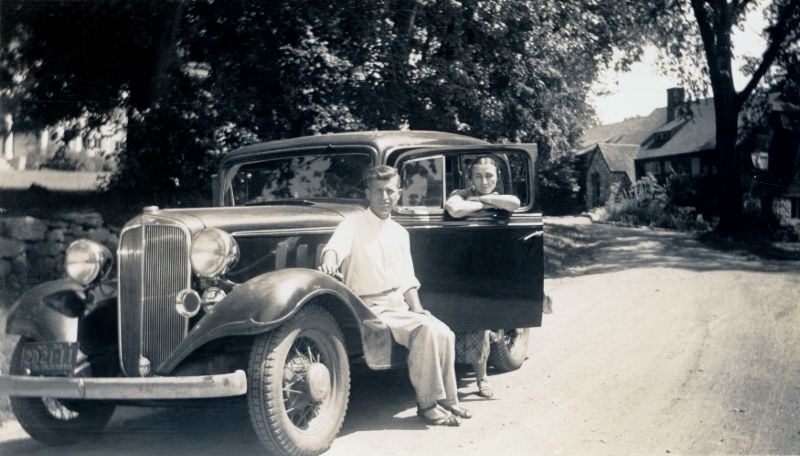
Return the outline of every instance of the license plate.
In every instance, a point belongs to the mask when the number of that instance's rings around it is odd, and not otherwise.
[[[78,343],[56,342],[33,342],[27,343],[22,347],[22,365],[23,369],[29,370],[31,374],[50,374],[71,375],[77,363]]]

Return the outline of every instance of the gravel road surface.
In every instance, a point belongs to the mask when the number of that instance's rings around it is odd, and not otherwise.
[[[497,398],[488,402],[477,397],[467,376],[463,382],[464,403],[475,415],[457,428],[427,428],[415,417],[412,390],[403,372],[354,373],[350,409],[343,429],[328,455],[387,455],[670,454],[775,454],[800,453],[800,262],[763,261],[745,253],[724,253],[706,248],[687,235],[664,231],[577,223],[573,220],[550,220],[549,234],[559,247],[549,249],[559,270],[544,284],[554,303],[554,314],[545,315],[543,327],[533,331],[527,364],[517,372],[491,375]],[[90,442],[54,449],[33,442],[13,421],[0,426],[0,454],[59,455],[216,455],[255,454],[260,451],[241,402],[227,402],[189,410],[120,408],[107,431]]]

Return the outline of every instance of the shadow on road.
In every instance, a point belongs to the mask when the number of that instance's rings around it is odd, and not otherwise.
[[[120,455],[181,455],[186,454],[205,455],[262,454],[263,450],[251,428],[245,399],[208,402],[188,407],[151,409],[128,407],[120,408],[109,426],[102,432],[82,443],[55,448],[46,446],[26,437],[0,443],[0,454],[30,454],[34,455],[55,454],[62,456],[122,454]],[[374,372],[358,368],[351,375],[351,396],[347,415],[340,436],[348,435],[355,432],[391,429],[425,429],[425,425],[414,414],[414,394],[405,370]],[[458,383],[462,385],[470,381],[464,376]]]
[[[699,241],[691,234],[657,229],[633,228],[602,224],[567,224],[549,223],[545,229],[545,252],[547,264],[546,271],[548,277],[557,277],[614,272],[632,268],[677,268],[695,271],[709,271],[718,270],[768,272],[783,272],[800,271],[800,261],[780,260],[766,260],[744,250],[725,250],[715,249]]]

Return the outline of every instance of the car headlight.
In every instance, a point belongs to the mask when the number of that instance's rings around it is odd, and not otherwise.
[[[71,243],[65,253],[66,272],[69,277],[83,285],[88,285],[98,278],[101,274],[105,274],[111,269],[111,265],[113,258],[111,253],[105,246],[93,241],[82,239]]]
[[[238,246],[234,238],[228,233],[222,230],[216,228],[212,228],[201,231],[195,235],[192,243],[190,257],[193,270],[195,274],[205,278],[212,278],[217,277],[225,273],[229,267],[235,263],[239,257],[239,251]]]

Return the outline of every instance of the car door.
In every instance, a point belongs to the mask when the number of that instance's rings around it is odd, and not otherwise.
[[[535,146],[528,145],[479,146],[430,148],[395,152],[388,159],[400,171],[402,192],[394,218],[409,231],[416,275],[422,284],[420,291],[424,306],[455,330],[529,327],[541,325],[543,282],[542,216],[536,199]],[[523,206],[511,214],[500,210],[485,210],[461,219],[450,217],[443,208],[448,195],[457,189],[466,188],[468,164],[477,157],[491,154],[499,165],[498,192],[518,195]]]

